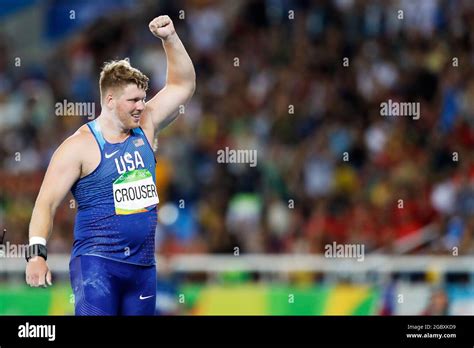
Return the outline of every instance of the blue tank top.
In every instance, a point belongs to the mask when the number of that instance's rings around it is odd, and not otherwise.
[[[101,152],[100,164],[93,172],[75,182],[71,189],[78,206],[74,230],[74,242],[71,258],[83,255],[95,255],[123,262],[144,265],[155,265],[154,253],[155,249],[155,232],[157,220],[157,205],[159,201],[155,183],[155,168],[156,162],[153,151],[142,129],[138,128],[131,130],[129,137],[121,143],[111,144],[104,139],[98,122],[95,120],[87,123],[97,142]]]

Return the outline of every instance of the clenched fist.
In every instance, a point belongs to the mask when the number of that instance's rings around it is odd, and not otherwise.
[[[46,287],[52,285],[52,279],[51,273],[46,262],[43,257],[38,256],[34,256],[36,257],[31,258],[27,264],[26,271],[26,280],[27,284],[33,287]]]
[[[175,29],[172,21],[169,16],[165,15],[154,18],[149,24],[149,28],[153,35],[165,41],[172,37],[175,33]]]

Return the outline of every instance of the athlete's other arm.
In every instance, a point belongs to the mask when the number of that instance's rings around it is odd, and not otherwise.
[[[160,16],[149,22],[149,29],[155,36],[161,39],[167,58],[167,77],[165,87],[161,90],[151,99],[146,104],[144,119],[142,126],[149,134],[154,134],[164,128],[177,118],[180,105],[184,105],[192,96],[195,90],[195,71],[191,60],[175,30],[172,20],[167,16]]]
[[[81,141],[78,132],[76,134],[65,140],[54,153],[47,170],[39,193],[35,203],[29,227],[29,238],[36,237],[47,239],[51,232],[55,213],[57,208],[81,173],[80,148]],[[52,285],[51,277],[51,273],[46,262],[42,256],[33,256],[26,265],[26,283],[34,287]]]

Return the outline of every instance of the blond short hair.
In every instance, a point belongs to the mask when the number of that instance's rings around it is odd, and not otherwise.
[[[100,81],[99,79],[101,101],[105,95],[105,91],[111,88],[122,88],[131,83],[137,85],[137,87],[146,91],[148,87],[149,78],[137,69],[131,66],[128,59],[124,59],[120,60],[116,60],[105,63],[100,74]]]

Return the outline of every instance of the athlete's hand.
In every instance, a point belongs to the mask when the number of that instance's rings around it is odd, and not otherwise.
[[[173,37],[176,32],[172,21],[168,15],[164,15],[154,18],[149,24],[149,28],[153,35],[165,41]]]
[[[31,258],[27,264],[26,271],[26,283],[33,287],[40,287],[38,286],[46,287],[52,285],[52,276],[47,264],[43,257],[39,256],[34,256],[36,257]]]

